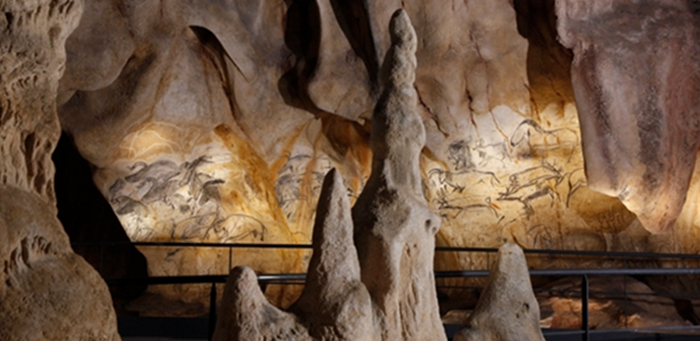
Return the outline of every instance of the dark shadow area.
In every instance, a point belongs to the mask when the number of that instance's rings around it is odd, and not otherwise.
[[[289,7],[286,14],[285,43],[292,52],[296,58],[293,67],[281,77],[278,83],[278,90],[288,105],[305,110],[318,116],[322,111],[313,103],[308,94],[308,87],[309,81],[317,65],[320,45],[321,33],[320,13],[316,0],[305,0],[297,1],[285,0]]]
[[[553,102],[574,102],[570,71],[573,56],[572,52],[559,43],[556,25],[555,0],[514,0],[513,5],[516,11],[517,25],[519,34],[528,40],[527,69],[528,78],[533,105],[537,108],[538,105],[543,106]]]
[[[234,91],[234,84],[231,75],[235,66],[232,60],[221,43],[213,33],[204,27],[194,26],[190,26],[190,28],[202,45],[203,49],[214,64],[218,70],[222,86],[228,100],[231,111],[235,116],[239,109],[235,100]]]
[[[56,167],[55,186],[59,219],[62,223],[72,243],[79,244],[73,246],[74,251],[81,256],[99,272],[104,279],[122,278],[147,277],[147,265],[145,257],[132,245],[78,245],[87,242],[107,243],[112,242],[128,242],[130,241],[112,209],[92,181],[92,173],[89,163],[80,156],[73,143],[71,138],[64,133],[61,137],[52,157]],[[144,292],[145,286],[134,286],[111,287],[110,291],[118,314],[122,313],[120,303],[137,297]]]
[[[359,0],[331,0],[330,2],[337,20],[345,36],[348,40],[353,50],[363,61],[368,73],[374,91],[378,92],[380,86],[378,77],[379,73],[379,63],[367,9],[364,2]]]

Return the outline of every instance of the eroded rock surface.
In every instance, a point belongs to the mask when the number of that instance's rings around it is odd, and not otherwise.
[[[591,188],[609,195],[619,197],[628,208],[638,216],[643,226],[653,232],[664,232],[671,229],[683,206],[700,144],[700,119],[698,115],[700,108],[700,62],[696,57],[700,51],[697,43],[700,38],[696,3],[689,1],[653,1],[642,3],[634,1],[579,1],[557,0],[557,8],[559,33],[564,45],[573,49],[572,78],[581,125],[586,171]]]
[[[589,288],[591,295],[589,302],[589,328],[594,329],[611,329],[657,327],[662,326],[675,326],[689,324],[678,313],[672,299],[667,297],[655,296],[654,291],[647,285],[634,278],[619,276],[614,277],[607,276],[603,277],[589,277]],[[543,320],[542,327],[560,329],[580,329],[582,322],[582,309],[580,296],[581,278],[565,278],[547,286],[538,294]],[[568,291],[572,293],[564,296],[560,293]],[[624,298],[619,294],[628,293]]]
[[[405,11],[397,11],[390,24],[391,47],[387,53],[381,69],[385,89],[377,104],[372,119],[372,129],[370,144],[373,153],[372,174],[352,210],[355,227],[355,241],[362,273],[362,281],[367,287],[377,307],[382,340],[424,340],[444,338],[441,322],[437,313],[438,309],[433,272],[434,236],[438,231],[440,224],[439,217],[430,211],[422,192],[419,162],[421,150],[425,144],[424,127],[416,109],[418,102],[417,94],[413,86],[415,79],[417,37]]]
[[[62,127],[72,135],[81,153],[94,167],[94,179],[133,241],[308,243],[324,174],[334,167],[340,172],[353,204],[368,180],[373,161],[370,147],[371,113],[383,90],[379,69],[390,45],[388,25],[392,12],[402,7],[412,20],[417,36],[415,89],[427,140],[419,161],[426,201],[442,222],[436,241],[439,246],[499,247],[505,241],[515,241],[524,248],[698,252],[697,201],[688,200],[673,233],[659,237],[638,232],[639,222],[614,193],[602,194],[587,187],[578,112],[571,83],[572,53],[558,42],[554,0],[486,0],[450,3],[422,0],[318,1],[294,2],[181,1],[177,2],[97,0],[88,3],[80,26],[67,42],[68,62],[58,101]],[[689,43],[672,58],[661,53],[691,35],[693,29],[681,27],[688,13],[681,2],[664,2],[657,13],[653,2],[638,2],[625,19],[606,21],[590,32],[604,35],[596,51],[620,44],[638,44],[624,40],[634,31],[653,46],[655,25],[679,34],[648,53],[660,57],[648,62],[643,50],[620,65],[636,70],[656,69],[654,85],[662,96],[661,84],[675,72],[663,73],[660,62],[691,67],[694,44]],[[229,270],[228,253],[219,249],[145,248],[151,275],[225,273]],[[304,271],[309,254],[268,250],[233,252],[231,265],[248,264],[255,270],[274,273]],[[486,268],[489,259],[482,254],[438,252],[435,265],[440,270]],[[207,301],[208,287],[159,289],[170,298]],[[532,257],[533,267],[576,267],[572,260]],[[590,16],[593,24],[614,6],[623,6],[627,1],[607,1]],[[268,286],[267,297],[287,306],[295,298]],[[665,26],[660,20],[671,8],[684,9],[675,26]],[[566,32],[576,32],[579,12],[573,11],[572,18],[560,16]],[[641,14],[650,13],[650,32],[625,24],[637,22]],[[593,143],[584,143],[593,166],[600,154]],[[635,98],[652,75],[634,80]],[[679,197],[655,206],[672,213]],[[684,84],[678,81],[678,96],[694,98]],[[562,41],[595,41],[578,33]],[[634,148],[624,150],[625,158],[636,158]],[[615,71],[619,82],[627,82],[626,73]],[[692,160],[684,157],[674,160],[679,166]],[[443,284],[464,284],[462,280],[445,280]],[[684,102],[667,106],[673,112]],[[671,172],[685,167],[660,167]],[[693,130],[692,123],[678,131]]]
[[[1,54],[0,63],[0,262],[0,340],[120,340],[116,327],[116,317],[106,285],[94,269],[72,251],[66,234],[57,218],[53,181],[54,170],[51,155],[60,133],[55,103],[57,89],[65,61],[64,43],[71,31],[77,26],[82,10],[82,1],[65,0],[61,1],[0,1],[1,20],[0,43]]]
[[[455,341],[518,340],[544,340],[540,327],[540,309],[532,288],[526,260],[522,249],[515,244],[508,243],[501,246],[488,278],[488,283],[483,292],[475,309],[465,323],[466,327],[458,332],[455,336]]]
[[[414,88],[416,36],[406,12],[399,10],[392,17],[390,27],[392,45],[382,66],[384,90],[373,114],[371,144],[374,156],[372,174],[351,212],[350,204],[339,173],[333,170],[326,176],[319,203],[313,237],[314,251],[309,267],[307,284],[300,299],[291,309],[292,313],[285,313],[270,305],[265,299],[250,268],[235,268],[229,277],[215,335],[218,340],[445,340],[446,336],[440,320],[433,274],[434,237],[439,227],[439,220],[430,210],[421,192],[418,160],[425,141],[424,128],[416,110],[417,98]]]

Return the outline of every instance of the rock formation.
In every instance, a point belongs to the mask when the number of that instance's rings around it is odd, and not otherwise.
[[[436,339],[444,332],[439,318],[433,271],[434,237],[440,226],[439,217],[430,211],[422,191],[419,162],[420,153],[425,143],[424,127],[417,111],[418,99],[413,85],[415,78],[417,37],[405,11],[395,12],[390,24],[391,47],[387,53],[381,69],[381,77],[385,87],[373,114],[370,144],[373,154],[372,173],[352,210],[355,227],[355,244],[360,262],[362,281],[367,287],[377,307],[382,340],[421,340]]]
[[[508,243],[501,246],[488,278],[488,283],[483,292],[475,309],[465,323],[466,327],[458,332],[455,336],[454,341],[511,340],[526,340],[531,341],[544,340],[540,327],[540,309],[532,288],[526,260],[522,249],[514,244]]]
[[[251,268],[238,267],[233,270],[227,282],[215,336],[216,340],[435,340],[447,339],[439,317],[433,272],[434,237],[439,228],[439,220],[429,209],[421,191],[418,160],[425,141],[425,133],[420,117],[416,111],[417,97],[414,89],[416,36],[407,14],[400,9],[392,16],[390,27],[392,44],[381,70],[385,87],[373,114],[371,144],[374,157],[371,177],[351,212],[346,190],[338,172],[333,170],[327,175],[322,188],[314,227],[313,242],[314,248],[309,267],[307,284],[299,300],[285,313],[270,305],[261,293]]]
[[[653,290],[647,285],[632,277],[618,276],[590,276],[589,281],[589,288],[591,295],[589,299],[589,327],[596,330],[607,329],[636,328],[644,328],[664,326],[678,326],[690,323],[680,316],[671,298],[662,296],[656,296]],[[562,291],[578,292],[581,287],[581,277],[567,277],[545,286],[537,295],[542,313],[542,327],[558,329],[579,329],[582,325],[582,308],[580,296],[576,294],[565,296],[561,295]],[[626,292],[624,296],[619,294]]]
[[[426,142],[419,160],[423,194],[442,223],[436,239],[437,246],[497,247],[510,240],[525,248],[699,253],[700,209],[692,189],[671,233],[653,236],[638,229],[666,230],[677,214],[692,172],[692,102],[696,86],[694,29],[692,1],[633,1],[477,0],[444,4],[428,0],[306,1],[262,1],[254,2],[194,0],[172,2],[119,0],[96,0],[88,2],[79,26],[66,43],[68,58],[58,97],[60,124],[93,168],[94,181],[133,241],[308,243],[324,174],[336,167],[354,204],[369,178],[373,159],[370,143],[372,112],[383,90],[379,69],[390,46],[388,23],[393,11],[402,7],[412,20],[417,35],[415,91]],[[225,249],[143,248],[151,275],[219,274],[229,272],[229,255]],[[309,253],[267,249],[263,251],[245,249],[232,252],[231,265],[248,264],[257,272],[302,272],[308,264]],[[435,261],[437,270],[486,268],[489,259],[484,254],[439,252]],[[638,136],[655,133],[654,113],[639,125],[632,111],[656,112],[679,116],[659,121],[670,124],[657,148],[640,144]],[[207,301],[208,287],[151,287],[172,300]],[[602,94],[619,102],[602,101],[581,85],[587,65],[588,59]],[[567,258],[531,257],[534,267],[573,267],[579,265]],[[270,301],[288,307],[296,296],[270,284],[265,293]],[[612,174],[630,175],[626,191],[608,188]],[[600,117],[614,118],[607,133],[594,124]],[[619,154],[618,160],[602,166],[604,149]],[[605,116],[591,114],[597,102],[608,104]],[[641,159],[640,149],[657,151],[654,158]],[[691,179],[692,188],[700,187],[700,170]],[[677,20],[668,26],[663,19],[678,12]],[[645,174],[665,174],[655,183]],[[578,103],[574,103],[572,71],[575,79]],[[456,279],[438,282],[452,285],[465,284]],[[585,127],[581,136],[578,107]],[[630,91],[618,96],[609,89]],[[589,189],[584,166],[593,182]],[[623,69],[654,71],[625,73]],[[632,12],[615,10],[632,5]],[[604,141],[621,141],[605,148]],[[667,149],[674,158],[661,158]],[[691,122],[681,126],[681,115]],[[615,11],[616,20],[605,19]],[[597,172],[612,166],[610,173]]]
[[[562,43],[573,50],[572,78],[580,120],[586,170],[590,188],[612,196],[617,196],[639,219],[644,227],[653,232],[665,232],[671,229],[684,204],[700,143],[700,66],[698,42],[700,38],[696,1],[650,1],[642,4],[636,1],[579,1],[557,0],[558,28]]]
[[[51,154],[58,140],[60,132],[55,102],[58,85],[65,63],[64,41],[78,24],[82,10],[82,1],[67,0],[43,1],[0,1],[1,19],[0,44],[2,52],[0,62],[0,189],[0,275],[0,340],[120,340],[116,327],[116,318],[106,285],[94,269],[72,251],[68,238],[56,216],[57,212],[53,184],[54,169]]]
[[[61,125],[93,167],[95,183],[114,210],[132,241],[308,243],[323,176],[331,167],[339,170],[355,202],[371,172],[370,115],[383,87],[378,70],[389,48],[388,22],[394,10],[403,7],[417,28],[415,92],[418,98],[418,112],[425,126],[426,144],[419,163],[429,207],[443,220],[436,242],[445,246],[496,246],[513,239],[531,248],[565,248],[574,243],[597,250],[610,247],[603,234],[622,230],[635,218],[617,201],[586,190],[579,145],[578,125],[568,78],[550,77],[551,63],[530,83],[528,41],[519,34],[518,18],[510,0],[458,2],[453,9],[418,0],[350,2],[334,1],[283,2],[261,1],[256,6],[227,1],[183,1],[169,4],[153,1],[97,0],[88,3],[79,27],[66,43],[68,59],[58,98]],[[220,274],[228,271],[228,252],[220,249],[141,248],[148,260],[150,275]],[[233,251],[232,265],[247,264],[257,271],[272,273],[303,271],[308,263],[308,254],[269,249]],[[487,260],[480,256],[440,253],[436,262],[440,268],[482,268]],[[207,301],[207,289],[151,287],[170,298]],[[267,296],[287,306],[293,298],[268,288]],[[561,69],[568,70],[568,61],[563,58]],[[531,24],[533,37],[540,24]]]

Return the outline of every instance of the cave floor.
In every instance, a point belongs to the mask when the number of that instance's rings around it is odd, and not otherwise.
[[[119,317],[119,329],[123,341],[207,341],[208,322],[207,318],[162,318],[140,317]],[[647,341],[683,341],[698,340],[698,335],[661,334],[649,333],[636,333],[629,331],[617,331],[606,332],[600,331],[591,331],[590,341],[620,341],[624,340]],[[543,333],[547,341],[578,341],[583,339],[581,334],[575,334],[561,335],[562,332],[575,332],[570,330],[543,329]],[[450,340],[460,327],[459,325],[451,324],[444,326]]]

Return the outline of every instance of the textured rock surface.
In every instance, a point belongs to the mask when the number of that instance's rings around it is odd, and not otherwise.
[[[0,191],[0,215],[0,233],[2,240],[0,248],[3,270],[0,274],[0,340],[119,340],[116,317],[107,287],[97,272],[71,250],[68,238],[58,220],[52,203],[33,193],[11,186],[1,186]]]
[[[95,271],[80,257],[73,253],[66,235],[57,218],[53,181],[54,170],[51,155],[60,133],[55,103],[57,89],[65,61],[64,42],[72,30],[77,26],[82,8],[82,1],[65,0],[61,1],[0,1],[1,18],[0,45],[2,52],[0,60],[0,189],[0,312],[0,340],[120,340],[116,327],[116,318],[106,285]]]
[[[671,298],[656,296],[649,286],[631,277],[589,277],[589,289],[591,293],[589,304],[589,328],[596,329],[644,328],[646,327],[673,326],[688,324],[678,313]],[[542,327],[561,329],[580,329],[582,321],[581,314],[581,301],[578,292],[581,287],[581,278],[564,278],[542,289],[538,296],[542,313]],[[574,294],[562,296],[561,291],[570,291]],[[623,298],[619,293],[628,292],[630,294]]]
[[[381,69],[381,79],[385,87],[373,114],[370,144],[373,154],[372,173],[352,210],[355,227],[355,243],[359,258],[363,282],[371,294],[377,308],[382,340],[432,340],[444,338],[444,332],[439,318],[433,271],[434,235],[439,231],[440,219],[429,208],[422,192],[419,162],[420,153],[425,143],[425,133],[423,124],[417,111],[418,97],[413,85],[415,78],[417,37],[405,11],[399,11],[392,18],[390,25],[391,47],[387,53]]]
[[[544,340],[540,327],[540,309],[532,288],[526,260],[522,249],[514,244],[507,243],[500,247],[498,254],[488,278],[488,283],[483,292],[475,309],[465,323],[465,328],[459,331],[455,336],[454,341],[511,340]]]
[[[313,240],[314,249],[309,268],[306,285],[300,298],[290,309],[293,314],[284,312],[269,304],[261,292],[254,273],[249,267],[234,267],[227,281],[217,323],[214,340],[375,340],[379,340],[374,328],[372,302],[365,285],[361,283],[359,262],[352,238],[353,228],[349,201],[338,171],[332,170],[327,176],[324,183],[315,226]]]
[[[255,274],[250,268],[239,266],[232,270],[227,281],[214,335],[212,339],[217,341],[232,340],[298,340],[303,341],[312,340],[306,328],[293,315],[280,310],[269,303],[260,289]]]
[[[384,90],[374,111],[371,144],[374,157],[372,175],[352,210],[338,171],[331,171],[324,182],[318,207],[313,239],[314,249],[308,272],[307,286],[288,314],[268,304],[259,288],[254,274],[249,268],[236,267],[228,279],[215,335],[217,340],[446,340],[439,316],[432,264],[435,234],[439,227],[439,220],[429,209],[421,192],[418,159],[425,140],[424,128],[416,110],[417,98],[414,88],[416,36],[406,12],[399,10],[392,17],[390,27],[392,45],[382,67]]]
[[[347,191],[338,172],[334,168],[326,177],[317,210],[313,239],[313,254],[309,264],[309,269],[305,287],[300,298],[290,310],[300,316],[314,317],[307,322],[310,334],[315,340],[378,340],[373,325],[373,311],[371,297],[361,279],[360,265],[353,239],[354,228]]]
[[[412,20],[417,35],[415,88],[427,141],[419,161],[427,204],[443,220],[435,242],[440,246],[497,247],[510,240],[525,248],[692,252],[700,252],[696,200],[688,200],[672,234],[653,236],[643,232],[639,221],[618,198],[593,191],[586,184],[578,114],[571,85],[572,53],[558,42],[554,0],[486,0],[445,3],[425,0],[318,1],[182,1],[178,2],[99,0],[89,2],[81,24],[67,42],[68,62],[59,97],[61,123],[94,168],[94,179],[132,240],[208,242],[309,242],[323,175],[333,167],[341,173],[353,204],[369,177],[372,157],[369,138],[372,110],[382,91],[379,68],[389,48],[388,21],[395,9],[403,8]],[[228,253],[209,249],[155,248],[145,249],[151,275],[228,273]],[[233,252],[232,264],[249,264],[255,271],[274,272],[303,271],[309,254],[269,250]],[[481,254],[438,252],[435,265],[438,270],[487,268],[488,258]],[[625,40],[634,29],[622,19],[604,23],[607,34],[599,46]],[[173,297],[206,300],[207,290],[183,287],[167,292]],[[570,260],[532,257],[532,267],[571,267],[579,265]],[[630,69],[645,70],[664,58],[647,63],[644,51],[627,59]],[[654,12],[655,2],[636,2],[638,9],[628,14],[630,22],[638,22],[639,13]],[[288,305],[294,298],[267,287],[266,296]],[[697,44],[686,44],[677,57],[680,66],[690,63],[681,55]],[[592,152],[595,145],[583,143]],[[443,284],[461,284],[451,279]]]
[[[700,144],[700,100],[700,62],[696,57],[700,51],[697,43],[700,38],[700,27],[697,23],[697,3],[689,1],[652,1],[641,5],[634,1],[579,1],[557,0],[558,28],[564,45],[573,49],[572,77],[580,118],[587,174],[591,188],[609,195],[619,197],[628,208],[637,215],[643,226],[653,232],[663,232],[671,229],[683,206]]]

